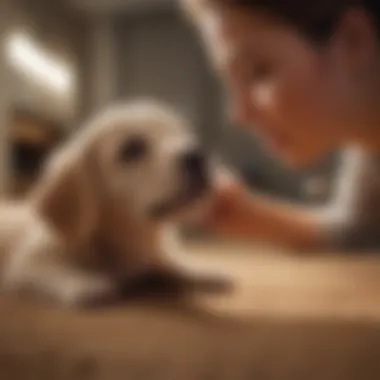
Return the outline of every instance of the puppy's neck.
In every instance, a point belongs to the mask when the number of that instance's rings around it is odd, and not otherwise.
[[[156,239],[160,227],[157,223],[153,222],[146,218],[136,215],[126,207],[120,207],[120,203],[116,204],[111,201],[103,207],[102,213],[100,216],[99,225],[97,233],[102,239],[107,240],[109,244],[118,245],[132,244],[133,241],[138,242],[144,242]]]

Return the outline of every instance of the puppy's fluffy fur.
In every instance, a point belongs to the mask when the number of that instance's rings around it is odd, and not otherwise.
[[[226,284],[228,280],[221,273],[193,267],[180,251],[173,226],[194,206],[198,206],[207,195],[211,174],[210,167],[206,168],[206,177],[199,182],[200,186],[194,188],[192,179],[182,164],[187,153],[198,149],[196,139],[184,120],[170,108],[152,101],[137,101],[111,107],[84,126],[56,151],[48,161],[36,186],[24,202],[2,205],[0,211],[0,245],[3,261],[3,280],[5,288],[11,291],[27,290],[39,295],[46,295],[61,303],[69,305],[84,305],[114,297],[120,286],[147,272],[159,272],[176,276],[195,283]]]

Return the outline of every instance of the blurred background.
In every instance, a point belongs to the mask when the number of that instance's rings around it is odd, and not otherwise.
[[[0,189],[3,194],[22,195],[36,179],[41,163],[58,142],[74,130],[94,111],[117,99],[139,96],[152,96],[170,103],[192,121],[203,142],[208,148],[221,154],[225,161],[236,168],[249,184],[265,192],[304,202],[322,201],[329,195],[331,180],[340,154],[334,154],[314,167],[302,172],[287,168],[266,153],[252,135],[231,125],[228,120],[223,91],[207,62],[198,37],[180,13],[175,0],[0,0],[1,49],[0,64],[1,91],[0,96]]]

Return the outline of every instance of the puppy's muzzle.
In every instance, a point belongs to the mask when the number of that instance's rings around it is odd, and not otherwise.
[[[203,190],[207,187],[208,183],[208,162],[207,158],[205,154],[202,150],[198,149],[194,149],[184,154],[181,161],[183,175],[185,179],[186,184],[189,189],[195,191],[199,191]]]
[[[179,187],[173,196],[154,206],[151,213],[153,217],[158,218],[165,217],[182,210],[187,207],[190,206],[199,199],[206,195],[207,191],[210,187],[210,180],[209,165],[207,157],[205,153],[198,149],[194,149],[183,153],[178,157],[177,166],[181,179]]]

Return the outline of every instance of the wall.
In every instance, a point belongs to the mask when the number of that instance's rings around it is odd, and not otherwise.
[[[8,138],[8,129],[6,128],[8,121],[8,112],[11,102],[13,90],[12,87],[12,80],[9,68],[6,64],[2,51],[0,57],[0,81],[2,88],[0,92],[0,196],[3,196],[7,188],[7,179],[9,174],[8,147],[9,149]],[[8,27],[8,23],[12,16],[12,8],[9,0],[0,1],[0,26],[1,36],[4,36],[5,31]]]
[[[89,37],[87,46],[88,50],[87,59],[87,79],[86,94],[87,104],[86,112],[89,114],[103,107],[117,98],[117,50],[113,19],[104,15],[93,18],[91,24],[91,33]]]
[[[64,99],[57,97],[31,82],[9,65],[4,52],[7,37],[13,30],[24,29],[30,31],[34,39],[43,45],[45,49],[50,50],[77,68],[78,77],[81,81],[83,67],[84,53],[82,48],[86,42],[87,20],[83,15],[76,15],[68,10],[58,1],[35,0],[31,1],[23,0],[0,0],[0,28],[1,32],[0,79],[2,86],[0,94],[0,193],[5,194],[10,177],[9,166],[9,134],[8,125],[10,108],[16,104],[26,106],[63,121],[65,126],[70,127],[83,113],[83,105],[80,101],[83,97],[81,91],[83,87],[80,83],[76,98]]]

